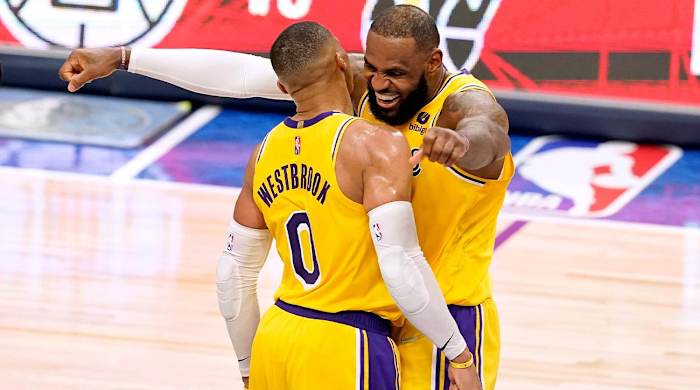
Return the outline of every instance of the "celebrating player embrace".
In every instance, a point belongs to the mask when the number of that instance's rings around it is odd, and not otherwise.
[[[376,124],[373,130],[357,130],[368,123],[347,116],[299,107],[300,101],[321,93],[292,83],[306,73],[327,83],[328,71],[315,73],[297,66],[288,80],[280,75],[281,93],[277,87],[280,63],[251,55],[207,50],[133,49],[124,55],[129,71],[155,77],[201,93],[234,97],[295,98],[297,115],[271,131],[252,162],[239,203],[248,202],[247,212],[256,214],[256,222],[245,226],[271,229],[287,265],[278,299],[283,292],[310,298],[289,303],[326,314],[355,309],[391,320],[399,319],[370,306],[338,306],[345,298],[342,288],[364,292],[363,305],[379,303],[372,291],[385,288],[375,276],[375,285],[350,268],[356,260],[328,266],[335,271],[324,271],[324,263],[346,257],[328,258],[319,253],[329,244],[330,257],[364,253],[361,237],[338,217],[328,230],[316,228],[316,209],[348,212],[361,203],[367,211],[380,205],[365,203],[375,184],[367,174],[343,176],[343,167],[357,171],[350,162],[365,158],[365,170],[379,169],[384,158],[395,176],[404,168],[399,145],[381,141],[387,124],[403,134],[411,154],[412,193],[410,198],[420,245],[473,359],[474,368],[485,389],[494,389],[499,359],[499,327],[496,307],[492,299],[489,269],[495,240],[497,216],[514,170],[506,114],[486,86],[466,71],[450,74],[443,65],[438,31],[432,18],[416,6],[394,6],[375,19],[368,33],[365,56],[342,57],[344,80],[350,91],[351,107],[327,106],[350,114],[354,110],[364,120]],[[421,268],[416,245],[404,239],[411,219],[404,203],[386,208],[404,214],[390,214],[376,222],[372,219],[382,214],[369,213],[383,281],[410,322],[403,325],[394,320],[393,334],[401,360],[401,388],[406,389],[448,389],[453,372],[461,373],[451,347],[442,343],[446,330],[435,333],[412,314],[430,306],[438,314],[440,305],[430,289],[432,277]],[[116,49],[74,51],[60,72],[73,92],[89,80],[110,75],[120,64],[121,53]],[[256,352],[270,348],[285,357],[280,338],[270,344],[255,338],[252,361],[254,369]],[[359,328],[356,356],[363,357],[372,346],[366,329]],[[306,127],[329,127],[326,141],[306,139]],[[234,244],[237,237],[258,237],[252,247],[262,251],[265,234],[249,230],[247,234],[233,232]],[[257,335],[287,331],[273,326],[265,317]],[[321,372],[306,357],[297,362],[314,373]],[[405,200],[395,187],[393,196],[383,200],[388,204]],[[290,312],[278,304],[269,315],[287,316]],[[436,313],[434,324],[443,330],[450,328]],[[271,371],[282,361],[280,357],[265,363]],[[251,276],[258,264],[236,272]],[[317,294],[334,281],[338,282],[328,294]],[[314,161],[299,160],[313,149]],[[320,354],[314,361],[334,358]],[[297,345],[312,342],[299,339]],[[247,357],[237,348],[238,357]],[[255,329],[248,329],[251,340]],[[393,261],[385,262],[387,254]]]

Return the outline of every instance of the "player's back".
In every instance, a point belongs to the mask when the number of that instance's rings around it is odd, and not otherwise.
[[[285,120],[268,133],[258,152],[253,181],[253,192],[256,204],[263,214],[266,223],[276,242],[276,248],[284,264],[281,284],[274,298],[290,304],[329,313],[344,311],[369,311],[391,321],[400,317],[400,313],[384,285],[368,228],[368,217],[362,205],[349,199],[339,188],[335,167],[338,149],[345,131],[357,118],[337,112],[326,112],[310,120],[304,121]]]

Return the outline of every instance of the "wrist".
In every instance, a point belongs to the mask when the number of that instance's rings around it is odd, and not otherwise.
[[[447,359],[451,361],[458,359],[461,355],[463,361],[470,356],[470,353],[466,341],[461,334],[456,334],[451,338],[449,343],[443,347],[443,351]]]
[[[113,57],[113,63],[116,64],[115,68],[119,70],[128,70],[131,54],[131,48],[125,46],[121,46],[116,49],[115,55]]]
[[[467,349],[465,349],[465,350],[453,359],[450,361],[457,363],[464,363],[471,359],[473,357],[472,356],[471,352]]]
[[[474,358],[472,354],[467,350],[465,351],[449,362],[450,366],[457,369],[464,369],[468,368],[472,366],[474,362]]]

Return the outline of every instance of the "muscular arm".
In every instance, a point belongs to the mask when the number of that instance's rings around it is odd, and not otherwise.
[[[260,97],[279,100],[291,100],[290,96],[280,91],[277,86],[277,78],[268,59],[253,55],[217,50],[195,49],[161,49],[136,48],[126,50],[127,63],[129,72],[143,75],[166,82],[199,93],[217,96],[237,98]],[[59,70],[60,77],[69,83],[68,90],[74,92],[93,80],[109,76],[121,65],[121,48],[95,48],[93,49],[79,49],[72,51]]]
[[[412,168],[408,161],[410,157],[410,153],[408,145],[401,133],[388,127],[371,125],[370,135],[364,141],[363,149],[366,154],[363,169],[362,180],[364,189],[362,202],[367,212],[381,205],[394,201],[410,201],[411,189]]]
[[[470,90],[450,95],[446,100],[436,125],[444,128],[456,130],[458,134],[468,139],[468,151],[462,158],[458,159],[457,164],[462,169],[484,176],[497,176],[500,172],[504,158],[510,150],[510,140],[508,134],[508,118],[502,107],[487,92],[475,90]]]
[[[254,157],[258,153],[254,152],[249,160],[242,189],[236,202],[233,220],[230,224],[226,244],[217,264],[217,295],[220,312],[225,321],[229,337],[237,356],[241,375],[245,382],[249,372],[252,343],[260,318],[257,294],[257,281],[271,244],[271,236],[267,229],[262,215],[253,201],[252,184]]]
[[[132,50],[128,70],[132,72],[167,82],[198,93],[217,96],[237,98],[260,97],[278,100],[291,100],[290,96],[280,91],[277,86],[277,77],[268,58],[253,55],[219,50],[195,49],[158,49],[138,48]]]
[[[252,153],[247,163],[244,178],[244,182],[235,205],[233,218],[237,222],[245,226],[256,229],[267,229],[267,227],[262,214],[253,200],[253,178],[256,158],[259,150],[259,144]]]
[[[268,58],[248,54],[219,50],[197,49],[175,49],[127,48],[126,54],[127,71],[166,82],[197,93],[215,96],[238,98],[260,97],[277,100],[292,100],[289,95],[280,91],[277,86],[277,77]],[[69,83],[68,90],[74,92],[93,80],[110,76],[121,65],[121,48],[95,48],[73,50],[59,70],[60,77]],[[361,74],[364,64],[363,54],[349,54],[354,76],[354,82],[352,95],[355,106],[366,89],[367,81]]]
[[[362,202],[369,215],[369,227],[374,243],[380,270],[388,290],[397,305],[408,319],[412,323],[436,345],[443,349],[450,360],[466,360],[468,356],[466,344],[449,312],[437,282],[420,249],[410,200],[412,172],[409,162],[410,152],[405,138],[398,132],[386,126],[379,127],[363,121],[357,125],[366,127],[349,134],[360,146],[357,152],[357,164],[362,176],[363,195]]]

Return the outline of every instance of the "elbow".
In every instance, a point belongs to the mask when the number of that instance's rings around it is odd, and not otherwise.
[[[493,119],[491,133],[493,137],[493,141],[495,154],[495,160],[498,161],[504,159],[508,154],[510,152],[511,142],[509,135],[509,120],[507,114],[503,108],[499,105],[498,115]]]
[[[508,132],[508,125],[507,116],[498,121],[491,121],[489,128],[487,142],[488,147],[484,149],[490,151],[488,158],[484,162],[484,166],[486,166],[497,161],[503,160],[508,154],[510,152],[511,142]]]
[[[378,254],[379,259],[380,271],[391,296],[404,314],[408,316],[420,313],[429,303],[429,295],[422,276],[418,267],[415,263],[406,253],[402,247],[398,246],[392,246],[381,249]]]
[[[498,135],[495,138],[494,143],[495,157],[495,161],[499,161],[502,160],[510,153],[511,143],[510,137],[508,135],[505,131],[499,131]]]
[[[236,262],[230,256],[226,251],[221,256],[218,263],[216,279],[216,286],[217,298],[220,311],[223,318],[228,321],[235,320],[240,313],[241,301],[242,295],[240,290],[239,275]]]

